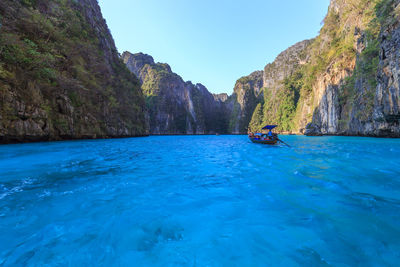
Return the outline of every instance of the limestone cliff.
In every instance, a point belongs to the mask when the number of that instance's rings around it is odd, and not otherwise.
[[[200,134],[219,133],[240,134],[247,133],[247,129],[253,112],[256,106],[263,98],[263,71],[257,71],[247,76],[241,78],[237,81],[232,95],[224,94],[211,94],[203,85],[199,84],[194,85],[190,82],[184,82],[180,76],[173,72],[168,64],[159,63],[155,63],[151,56],[140,53],[132,54],[128,52],[124,52],[122,56],[123,60],[127,65],[128,69],[138,77],[142,84],[142,89],[146,99],[149,117],[150,133],[155,134]]]
[[[128,52],[124,52],[122,57],[129,69],[133,73],[138,77],[142,83],[142,89],[145,96],[149,118],[150,134],[201,134],[226,133],[227,127],[227,116],[224,101],[224,96],[216,96],[211,94],[203,85],[199,84],[194,85],[190,82],[185,82],[180,76],[173,72],[168,64],[159,63],[155,63],[152,57],[142,53],[132,54]]]
[[[255,109],[249,126],[256,129],[267,123],[275,123],[280,125],[279,130],[312,135],[331,134],[335,135],[400,136],[399,119],[399,79],[398,74],[400,37],[399,10],[399,0],[332,0],[320,34],[315,39],[297,44],[276,58],[274,63],[267,65],[264,71],[264,81],[263,86],[264,98]]]
[[[96,0],[58,1],[41,0],[31,1],[1,0],[0,6],[0,143],[8,142],[113,137],[145,135],[144,101],[139,82],[127,69],[120,59],[109,31]]]
[[[398,13],[399,7],[399,1],[386,0],[366,1],[360,0],[356,1],[332,0],[319,40],[328,40],[328,43],[320,41],[319,50],[323,52],[332,50],[332,43],[337,37],[340,47],[345,47],[341,56],[333,57],[328,63],[325,71],[317,76],[313,86],[313,100],[310,104],[315,107],[312,118],[312,122],[306,130],[306,134],[330,134],[376,136],[389,136],[396,137],[400,136],[399,119],[399,89],[397,73],[397,67],[399,63],[398,50],[400,43],[399,35],[400,29]],[[334,22],[341,26],[339,31],[332,26]]]
[[[247,133],[247,129],[252,115],[254,110],[257,105],[261,100],[263,96],[261,89],[263,86],[263,71],[256,71],[247,76],[240,78],[236,83],[234,89],[234,93],[227,99],[226,103],[227,109],[230,115],[229,125],[228,132],[235,134],[240,134]]]
[[[310,57],[308,49],[313,40],[308,40],[298,43],[289,48],[277,56],[273,63],[267,64],[264,69],[263,82],[261,91],[263,96],[256,107],[249,125],[250,129],[254,131],[259,130],[266,124],[279,124],[278,130],[283,131],[292,131],[295,126],[293,122],[296,111],[296,106],[299,101],[300,93],[300,86],[299,82],[303,77],[301,71],[305,64],[309,62]]]
[[[352,107],[347,109],[340,104],[340,111],[338,127],[338,133],[353,135],[384,136],[389,137],[400,137],[400,79],[399,75],[400,53],[400,22],[399,18],[400,12],[400,1],[379,1],[375,6],[376,20],[368,27],[357,35],[357,50],[356,66],[351,77],[343,87],[342,91],[351,88],[350,95],[344,104]]]

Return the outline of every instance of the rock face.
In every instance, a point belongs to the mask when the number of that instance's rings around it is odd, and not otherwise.
[[[282,88],[285,79],[291,76],[297,70],[299,66],[307,63],[309,58],[308,51],[307,50],[312,42],[312,40],[305,40],[294,45],[284,51],[277,56],[273,63],[267,64],[264,69],[263,84],[263,88],[274,89],[278,89]]]
[[[263,87],[263,71],[256,71],[247,76],[240,78],[236,83],[234,89],[234,93],[229,98],[226,102],[227,104],[228,113],[230,114],[229,126],[228,131],[234,134],[242,134],[247,133],[248,129],[247,129],[252,116],[254,110],[257,105],[262,99],[263,96],[261,88]]]
[[[314,39],[300,42],[284,51],[261,71],[257,71],[236,81],[233,95],[221,94],[213,95],[202,85],[183,81],[181,77],[172,71],[168,64],[156,63],[152,57],[141,53],[133,54],[126,52],[120,58],[96,0],[54,1],[44,0],[20,1],[2,0],[0,4],[0,143],[7,142],[136,136],[150,134],[181,134],[246,133],[248,128],[256,131],[266,124],[279,124],[278,131],[311,135],[351,135],[400,137],[400,0],[332,0],[320,34]]]
[[[225,102],[228,98],[228,94],[224,93],[219,93],[221,94],[213,94],[214,98],[216,101]]]
[[[380,21],[381,30],[373,50],[374,54],[372,60],[376,61],[374,68],[374,73],[373,80],[365,75],[354,75],[355,82],[354,87],[355,92],[354,103],[349,115],[342,113],[340,116],[347,115],[348,124],[341,127],[339,130],[351,135],[362,135],[392,137],[400,137],[400,78],[399,74],[400,56],[400,28],[399,17],[400,1],[386,1],[377,10]],[[365,34],[361,34],[358,40],[357,66],[363,66],[370,58],[366,56],[370,54],[371,46],[368,39]]]
[[[247,130],[251,117],[256,106],[263,98],[263,71],[257,71],[247,76],[241,78],[237,81],[232,95],[224,94],[212,94],[202,85],[183,81],[181,77],[171,71],[169,64],[156,63],[151,56],[141,53],[132,54],[128,52],[124,52],[122,57],[129,70],[139,78],[142,84],[142,89],[146,98],[150,129],[150,134],[209,134],[218,133],[241,134],[247,133]]]
[[[374,1],[358,0],[332,0],[320,34],[315,39],[299,43],[279,55],[273,63],[266,66],[264,70],[263,92],[264,98],[256,107],[250,123],[251,128],[258,129],[265,124],[280,124],[279,131],[284,132],[304,133],[308,135],[354,135],[400,137],[400,108],[399,70],[400,56],[399,51],[400,45],[399,0],[378,0]]]
[[[144,101],[139,82],[127,69],[119,57],[112,37],[104,20],[96,0],[58,1],[41,0],[33,1],[23,1],[1,0],[0,5],[0,143],[28,141],[137,136],[145,135]]]
[[[289,133],[303,133],[309,135],[355,135],[400,137],[400,87],[399,78],[400,45],[399,0],[331,0],[329,10],[319,35],[313,39],[300,42],[281,53],[273,63],[267,64],[263,71],[257,71],[238,80],[231,96],[225,94],[211,96],[205,88],[185,82],[165,64],[155,63],[151,57],[141,54],[123,56],[125,61],[131,71],[137,75],[142,82],[150,115],[151,133],[208,133],[217,131],[237,134],[246,133],[248,127],[255,132],[267,124],[279,124],[278,131]],[[222,126],[216,131],[218,125]]]
[[[313,87],[314,103],[312,103],[315,108],[312,119],[313,124],[317,127],[322,134],[356,135],[390,137],[400,137],[399,121],[400,117],[399,106],[399,79],[398,75],[400,35],[400,29],[398,13],[399,1],[392,1],[384,0],[378,1],[372,6],[364,1],[358,1],[359,10],[348,10],[347,1],[332,1],[327,18],[328,22],[331,17],[335,17],[341,24],[348,26],[353,37],[353,50],[345,56],[345,60],[336,57],[331,61],[324,74],[318,77]],[[322,38],[327,38],[332,31],[327,28],[322,34]],[[361,10],[361,17],[369,22],[365,24],[358,16]],[[330,27],[328,23],[323,27]],[[371,17],[371,7],[373,12]]]
[[[256,109],[252,115],[249,127],[254,131],[259,131],[265,124],[279,124],[278,131],[292,132],[295,126],[293,122],[300,93],[300,86],[299,81],[304,78],[301,69],[310,61],[309,48],[313,40],[305,40],[294,45],[277,56],[273,63],[267,64],[264,70],[262,89],[261,88],[262,96]]]
[[[124,62],[128,67],[128,69],[138,77],[142,83],[142,89],[145,96],[149,118],[150,134],[202,134],[227,133],[227,115],[224,102],[225,96],[221,95],[217,96],[213,95],[202,85],[183,81],[181,77],[171,71],[169,64],[155,63],[152,57],[142,53],[132,54],[128,52],[124,52],[122,56]]]
[[[308,123],[310,124],[307,124],[305,129],[304,134],[310,136],[321,136],[322,134],[320,130],[320,127],[319,127],[312,123]]]

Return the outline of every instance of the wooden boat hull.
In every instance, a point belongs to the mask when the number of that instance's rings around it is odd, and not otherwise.
[[[255,138],[250,137],[249,139],[254,143],[261,144],[272,145],[276,145],[278,142],[278,140],[274,139],[276,140],[263,140]]]

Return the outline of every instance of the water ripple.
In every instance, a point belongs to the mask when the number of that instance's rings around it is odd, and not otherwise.
[[[312,137],[282,136],[294,148],[254,145],[244,136],[170,136],[160,137],[44,143],[0,146],[0,266],[80,265],[166,266],[396,266],[400,259],[400,180],[399,140],[343,137]]]

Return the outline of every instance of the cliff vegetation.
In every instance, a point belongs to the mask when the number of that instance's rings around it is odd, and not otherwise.
[[[119,58],[112,37],[102,16],[96,0],[81,0],[77,1],[65,0],[20,0],[16,1],[2,0],[0,4],[0,117],[0,140],[4,142],[51,140],[145,135],[144,102],[139,82],[128,70]]]

